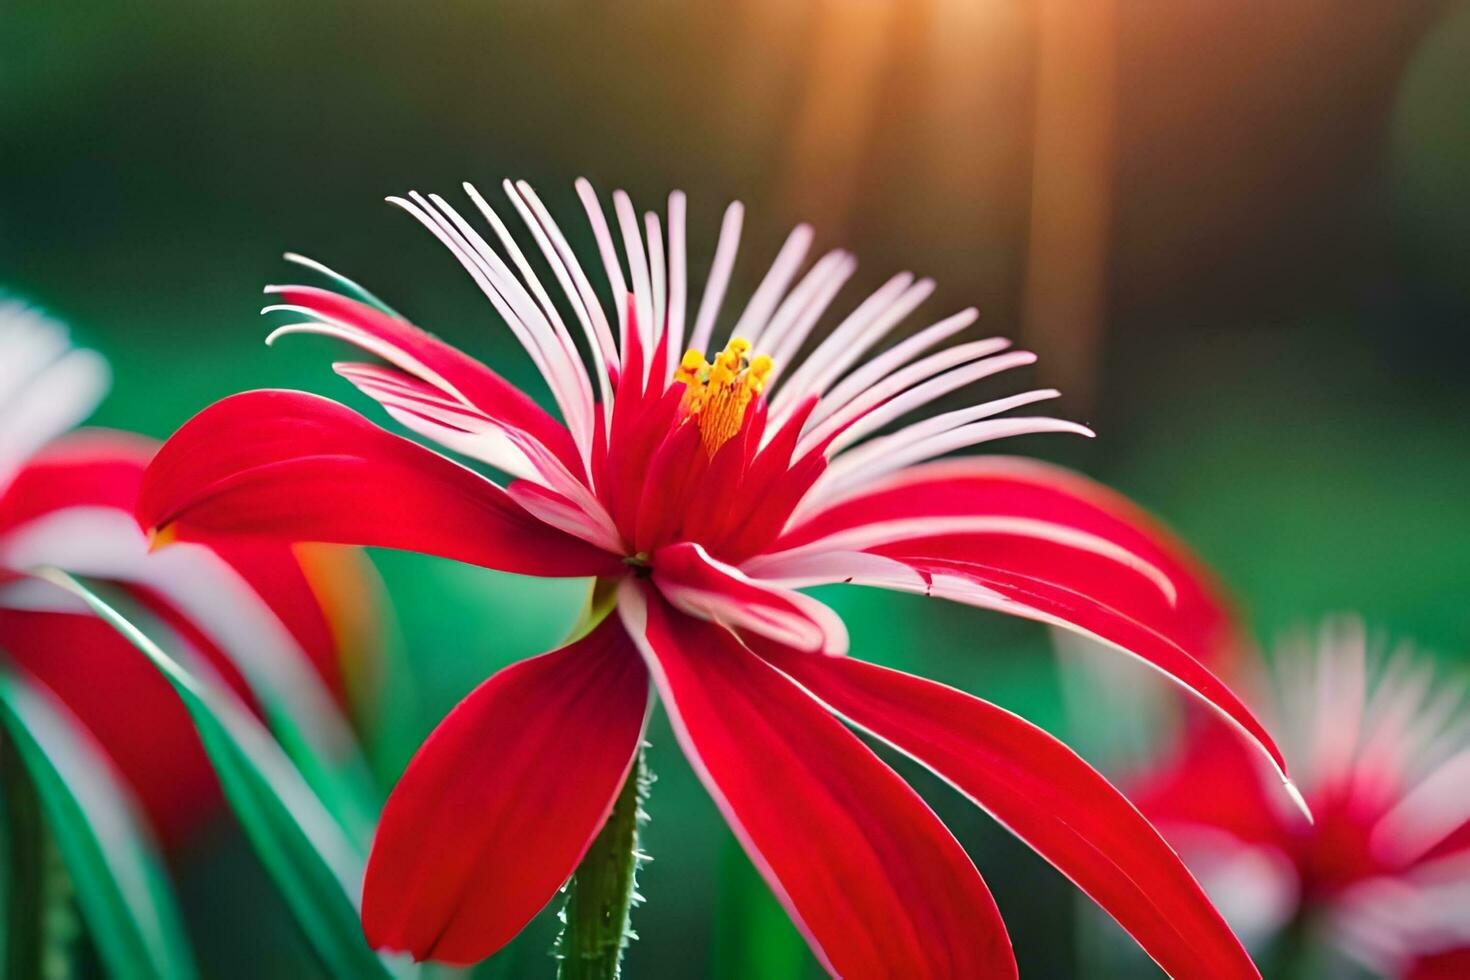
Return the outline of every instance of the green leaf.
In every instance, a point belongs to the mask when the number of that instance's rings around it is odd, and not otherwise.
[[[109,975],[124,978],[189,978],[196,975],[175,901],[154,843],[136,815],[134,804],[108,759],[87,730],[49,690],[15,670],[0,668],[0,718],[21,767],[25,771],[73,886],[75,899]],[[13,908],[33,916],[38,930],[43,926],[47,902],[34,896],[14,895],[13,902],[34,902],[33,909]],[[7,793],[8,814],[19,817],[20,792]],[[43,849],[32,847],[29,860],[40,862]],[[11,787],[17,773],[7,772],[7,789]],[[6,941],[26,942],[26,937],[11,935]]]
[[[329,974],[343,978],[384,977],[403,974],[373,953],[364,941],[358,913],[364,861],[356,846],[263,725],[226,689],[191,675],[126,618],[86,586],[61,570],[45,569],[36,574],[76,595],[146,656],[177,692],[197,729],[229,803],[257,853]]]
[[[318,676],[302,664],[273,663],[266,657],[234,658],[234,662],[267,723],[271,733],[331,815],[341,825],[357,852],[365,858],[382,801],[349,723]],[[170,626],[125,591],[98,581],[93,592],[158,645],[196,679],[203,673],[188,655],[189,647]]]
[[[0,726],[0,819],[0,828],[3,832],[3,866],[0,870],[0,885],[4,913],[3,928],[0,932],[0,966],[5,977],[20,980],[40,976],[44,944],[42,921],[48,901],[43,856],[51,842],[46,830],[34,784],[26,772],[13,741]]]

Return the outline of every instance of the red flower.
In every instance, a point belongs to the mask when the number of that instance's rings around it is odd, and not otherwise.
[[[104,746],[136,794],[154,829],[167,844],[178,844],[221,809],[221,792],[184,708],[165,680],[122,636],[53,587],[25,577],[25,570],[46,564],[107,579],[160,619],[196,668],[216,674],[251,705],[260,684],[286,688],[311,707],[321,738],[345,738],[339,707],[343,693],[342,632],[348,622],[337,613],[342,577],[361,574],[319,546],[295,549],[272,542],[233,545],[213,551],[198,546],[153,556],[132,515],[153,445],[142,438],[117,432],[85,431],[48,441],[88,414],[106,383],[105,365],[90,351],[69,349],[62,328],[14,304],[0,310],[0,558],[0,653],[51,688]]]
[[[1461,980],[1470,974],[1470,944],[1429,953],[1417,958],[1408,965],[1404,974],[1405,980]]]
[[[1344,619],[1325,626],[1315,649],[1300,642],[1277,655],[1275,697],[1268,696],[1316,823],[1282,809],[1271,790],[1272,779],[1227,731],[1205,718],[1193,719],[1173,756],[1141,780],[1132,797],[1179,850],[1241,933],[1265,937],[1291,922],[1375,970],[1393,975],[1429,975],[1466,956],[1455,948],[1470,946],[1470,740],[1460,717],[1461,687],[1436,683],[1432,666],[1401,649],[1374,670],[1361,625]]]
[[[565,882],[605,819],[639,745],[653,684],[686,754],[752,859],[828,970],[846,976],[1012,975],[1015,969],[1004,927],[976,868],[922,800],[833,714],[921,760],[1002,821],[1104,906],[1167,970],[1194,975],[1255,975],[1243,950],[1164,841],[1107,781],[1044,731],[984,701],[935,683],[844,657],[848,637],[838,616],[797,588],[841,582],[933,595],[1069,628],[1143,660],[1207,701],[1275,765],[1281,758],[1257,720],[1194,656],[1222,638],[1228,619],[1179,549],[1133,510],[1087,480],[1041,464],[1000,457],[931,462],[946,453],[1014,434],[1088,430],[1054,419],[999,416],[1057,393],[1039,390],[931,416],[885,436],[876,433],[950,393],[1034,359],[994,338],[943,346],[976,319],[973,309],[944,319],[869,357],[933,290],[931,281],[896,275],[812,346],[807,340],[855,265],[843,251],[827,253],[796,281],[813,233],[794,231],[711,361],[705,360],[735,256],[742,211],[728,210],[709,279],[688,333],[683,195],[670,196],[667,241],[657,214],[640,224],[626,195],[615,194],[622,260],[593,191],[579,183],[613,298],[632,294],[609,314],[545,208],[525,183],[504,187],[562,292],[553,301],[509,230],[473,188],[466,188],[494,231],[497,249],[440,197],[395,199],[455,253],[541,371],[563,423],[487,367],[390,313],[345,279],[368,303],[307,286],[270,287],[284,309],[305,317],[272,336],[304,331],[338,337],[388,362],[335,367],[409,430],[512,476],[505,487],[320,397],[286,390],[242,393],[206,409],[169,440],[148,472],[140,521],[166,537],[205,540],[251,536],[392,546],[531,575],[596,577],[609,614],[582,640],[500,672],[467,697],[426,741],[388,801],[366,875],[363,921],[371,943],[449,962],[479,961],[509,940]]]

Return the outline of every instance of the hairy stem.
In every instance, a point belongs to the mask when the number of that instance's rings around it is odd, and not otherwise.
[[[640,899],[636,891],[636,871],[642,859],[638,846],[639,826],[644,818],[642,808],[651,780],[640,748],[609,817],[568,883],[563,914],[563,928],[557,944],[560,980],[616,980],[620,974],[622,953],[630,940],[637,937],[630,928],[630,910]]]

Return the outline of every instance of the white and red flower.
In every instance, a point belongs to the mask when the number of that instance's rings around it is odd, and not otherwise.
[[[118,766],[163,842],[177,846],[222,809],[220,789],[184,707],[162,676],[128,641],[57,588],[27,576],[35,567],[52,566],[108,581],[153,615],[172,636],[168,645],[196,670],[217,676],[253,707],[261,690],[290,698],[326,759],[344,759],[354,745],[344,715],[347,626],[358,613],[341,605],[361,581],[362,569],[343,549],[294,548],[276,543],[238,543],[216,549],[194,546],[152,556],[132,514],[154,444],[136,435],[96,429],[60,435],[89,414],[107,385],[107,367],[95,353],[71,347],[64,328],[13,300],[0,304],[0,657],[43,682],[68,706]]]
[[[1282,758],[1258,720],[1196,657],[1225,639],[1229,620],[1187,554],[1127,504],[1083,478],[1036,462],[1000,457],[935,460],[955,451],[1023,433],[1088,431],[1068,421],[1006,414],[1057,393],[1030,391],[908,421],[946,396],[1034,359],[995,338],[950,343],[977,318],[970,309],[893,340],[934,284],[897,274],[816,340],[818,327],[855,264],[845,251],[827,252],[801,274],[813,232],[796,228],[738,316],[721,317],[743,213],[729,208],[697,308],[688,289],[684,196],[670,195],[667,214],[638,216],[626,194],[614,194],[617,237],[589,185],[577,185],[602,259],[609,304],[529,185],[504,184],[532,250],[468,184],[491,239],[439,196],[394,199],[446,245],[476,282],[544,377],[559,420],[489,368],[405,321],[349,280],[327,273],[359,299],[309,286],[269,287],[277,306],[302,318],[272,334],[315,333],[343,339],[384,363],[338,363],[336,370],[410,431],[512,477],[505,486],[323,398],[295,391],[244,392],[207,408],[168,441],[147,474],[138,517],[163,539],[273,538],[397,547],[529,575],[594,577],[606,617],[576,643],[501,671],[468,696],[424,743],[388,802],[366,874],[363,923],[372,944],[449,962],[479,961],[507,942],[567,880],[607,815],[639,747],[653,685],[686,754],[738,837],[825,967],[842,976],[1005,976],[1016,970],[1004,926],[974,865],[927,805],[837,717],[920,760],[985,808],[1105,907],[1167,971],[1196,976],[1255,975],[1243,949],[1163,839],[1104,778],[1047,733],[980,698],[848,657],[843,621],[799,588],[827,583],[867,585],[944,598],[1071,629],[1145,662],[1206,702],[1279,772]],[[557,295],[541,283],[532,263],[550,272]]]
[[[1403,648],[1374,663],[1361,623],[1343,618],[1324,625],[1315,643],[1302,638],[1278,652],[1272,684],[1261,678],[1262,703],[1269,705],[1316,822],[1282,810],[1270,777],[1227,731],[1206,717],[1191,718],[1174,753],[1137,779],[1131,797],[1176,847],[1241,934],[1267,940],[1285,928],[1346,953],[1375,971],[1394,976],[1464,976],[1455,967],[1470,962],[1470,733],[1463,710],[1463,686],[1437,676],[1432,664]]]

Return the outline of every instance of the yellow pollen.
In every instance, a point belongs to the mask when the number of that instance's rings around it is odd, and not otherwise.
[[[675,371],[673,380],[686,386],[683,403],[686,418],[698,425],[703,444],[710,455],[739,431],[750,403],[760,394],[774,366],[772,359],[763,354],[750,359],[751,344],[743,338],[735,337],[709,363],[699,351],[691,350],[686,353]]]
[[[167,524],[162,526],[149,529],[146,534],[147,548],[149,553],[155,552],[177,541],[177,528],[172,524]]]

